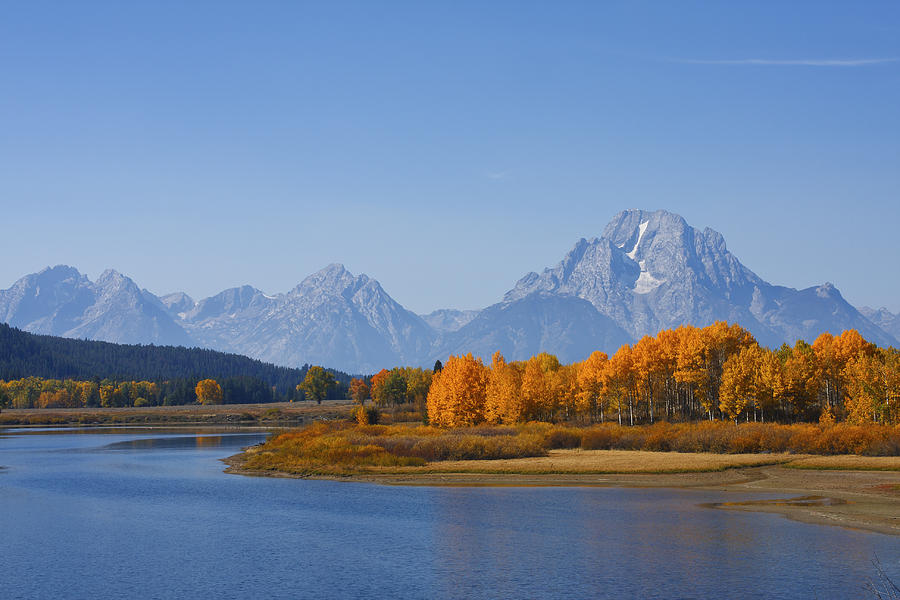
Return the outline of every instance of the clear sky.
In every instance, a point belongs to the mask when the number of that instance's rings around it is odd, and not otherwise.
[[[597,236],[614,213],[626,208],[666,209],[682,214],[693,226],[718,229],[743,264],[773,283],[804,287],[832,280],[852,303],[900,308],[900,2],[358,2],[46,2],[32,0],[0,2],[0,289],[50,264],[69,263],[94,278],[106,267],[118,269],[155,293],[183,290],[198,299],[243,283],[271,292],[287,291],[310,273],[334,261],[377,278],[395,299],[418,313],[442,307],[477,308],[496,302],[524,273],[557,263],[578,238]]]

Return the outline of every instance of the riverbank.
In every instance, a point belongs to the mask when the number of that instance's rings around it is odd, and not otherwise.
[[[345,417],[351,403],[342,400],[338,401],[324,401],[321,405],[311,402],[219,405],[192,405],[147,407],[28,409],[4,409],[0,414],[0,426],[71,426],[125,424],[160,425],[169,424],[198,425],[220,424],[235,425],[272,425],[297,426],[316,420],[327,420]]]
[[[547,456],[494,460],[441,461],[417,467],[372,467],[347,475],[313,475],[246,468],[247,458],[253,454],[253,448],[224,460],[228,473],[255,476],[310,478],[376,483],[386,485],[460,486],[559,486],[660,487],[734,492],[735,500],[710,506],[717,509],[776,513],[798,521],[847,527],[900,536],[900,457],[820,456],[783,454],[766,455],[752,454],[724,455],[720,454],[602,450],[551,450]],[[778,494],[776,500],[746,501],[746,493]]]

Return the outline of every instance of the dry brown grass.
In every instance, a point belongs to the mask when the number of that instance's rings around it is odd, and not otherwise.
[[[721,422],[669,424],[664,422],[649,426],[629,427],[613,424],[597,425],[581,430],[581,447],[585,449],[611,449],[727,453],[782,453],[834,455],[843,454],[854,454],[874,456],[900,456],[900,426],[871,425],[863,426],[840,424],[829,426],[814,424],[800,424],[790,425],[749,423],[737,425]]]
[[[191,405],[144,407],[41,409],[4,409],[0,414],[0,426],[31,425],[81,425],[114,424],[279,424],[298,426],[315,419],[332,419],[343,418],[350,403],[346,401],[326,401],[319,405],[313,402],[219,405]]]
[[[266,444],[246,452],[245,470],[317,475],[338,475],[393,472],[568,473],[665,473],[715,471],[733,468],[790,463],[804,469],[878,468],[887,469],[900,468],[900,458],[867,461],[862,457],[814,457],[810,455],[840,452],[868,452],[887,447],[890,451],[898,428],[823,427],[812,425],[789,426],[753,424],[742,426],[718,423],[672,425],[664,423],[646,427],[625,427],[609,424],[583,428],[535,422],[516,426],[482,426],[448,429],[419,425],[361,425],[345,421],[332,421],[273,436]]]
[[[546,451],[539,435],[520,432],[513,428],[493,427],[479,427],[446,430],[420,425],[362,425],[345,422],[315,423],[301,430],[276,435],[262,446],[248,450],[244,468],[248,470],[318,475],[363,472],[390,467],[423,466],[429,461],[462,460],[486,460],[545,455]]]
[[[563,449],[550,451],[546,457],[494,460],[487,463],[480,461],[451,461],[429,464],[427,470],[435,472],[506,473],[539,474],[554,473],[566,474],[589,473],[682,473],[715,471],[743,467],[751,467],[784,463],[797,458],[789,454],[736,454],[686,453],[639,451]]]

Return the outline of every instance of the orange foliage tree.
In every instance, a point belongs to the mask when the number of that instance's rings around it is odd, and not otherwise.
[[[216,404],[221,403],[223,396],[222,390],[218,383],[213,379],[205,379],[198,382],[195,389],[198,401],[202,404]]]
[[[358,404],[363,405],[370,396],[370,389],[363,379],[355,378],[351,380],[349,387],[349,394],[351,399]]]
[[[441,371],[434,375],[427,399],[427,409],[429,421],[433,425],[450,427],[472,425],[482,422],[485,416],[485,403],[488,380],[488,370],[479,359],[474,358],[470,353],[465,356],[450,356]]]

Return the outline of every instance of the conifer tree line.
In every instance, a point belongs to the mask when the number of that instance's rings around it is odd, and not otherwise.
[[[281,367],[243,356],[205,349],[147,345],[128,345],[32,334],[0,323],[0,407],[27,408],[57,408],[179,405],[197,402],[196,385],[206,379],[212,379],[222,388],[221,402],[229,404],[260,403],[305,399],[305,393],[297,387],[304,379],[309,369],[308,365],[298,368]],[[328,398],[346,398],[350,375],[329,368],[337,384],[328,392]]]
[[[554,355],[542,353],[525,361],[507,362],[499,352],[495,353],[489,366],[471,355],[449,357],[440,372],[435,372],[427,396],[427,418],[433,426],[462,426],[483,423],[515,423],[531,421],[614,422],[625,425],[647,424],[662,421],[728,420],[732,421],[785,422],[809,421],[900,424],[900,351],[880,348],[866,341],[855,329],[837,335],[821,334],[812,345],[802,341],[773,350],[760,346],[749,332],[735,324],[718,322],[706,327],[683,326],[659,332],[655,337],[646,336],[633,345],[624,345],[611,357],[598,350],[583,361],[563,366]]]

